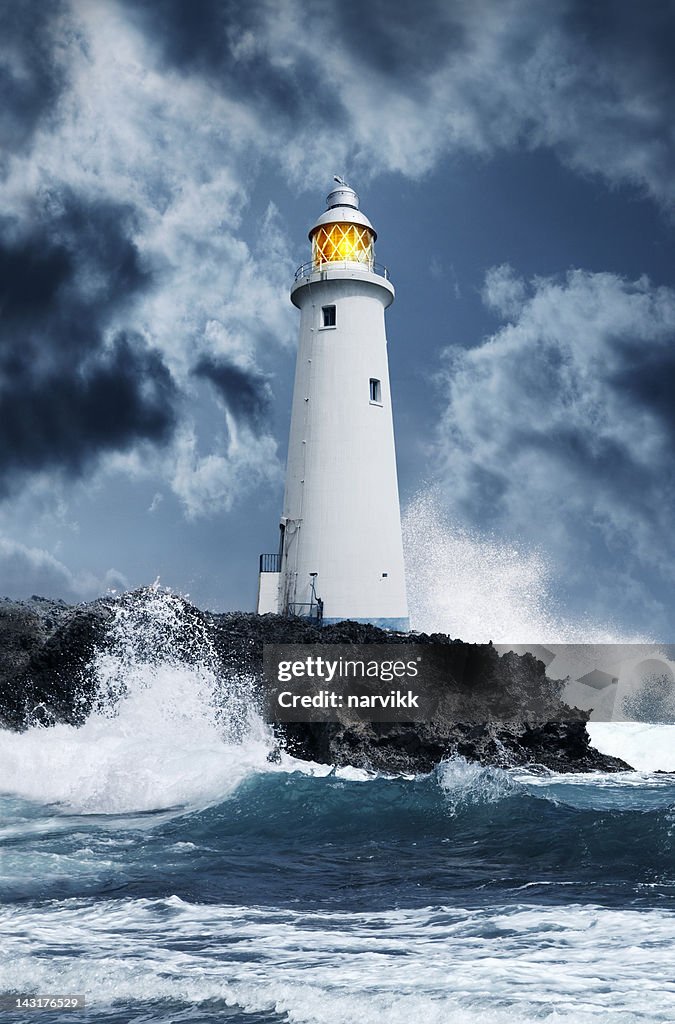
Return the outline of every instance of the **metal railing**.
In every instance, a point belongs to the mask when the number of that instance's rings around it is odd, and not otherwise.
[[[319,273],[333,269],[346,269],[357,270],[361,269],[377,275],[389,281],[389,275],[388,268],[382,264],[370,261],[346,260],[342,261],[333,260],[318,264],[313,261],[301,265],[295,272],[295,280],[296,282],[304,278],[308,278],[313,274]]]
[[[281,564],[281,557],[279,553],[264,553],[260,555],[260,572],[280,572]]]
[[[323,602],[319,600],[308,602],[297,602],[289,603],[287,607],[287,616],[292,617],[303,618],[316,621],[320,625],[323,619]]]

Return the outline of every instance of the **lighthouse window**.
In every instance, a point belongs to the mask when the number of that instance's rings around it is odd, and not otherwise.
[[[382,404],[381,391],[381,381],[377,379],[371,378],[370,381],[370,403]]]
[[[328,305],[322,307],[322,327],[336,327],[336,305]]]

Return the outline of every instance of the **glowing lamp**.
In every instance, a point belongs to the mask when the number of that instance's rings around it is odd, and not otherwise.
[[[359,197],[351,187],[340,181],[327,197],[327,208],[308,234],[312,244],[312,263],[316,269],[328,263],[354,263],[365,264],[371,270],[374,263],[374,243],[377,236],[367,217],[359,210]]]
[[[342,222],[321,226],[315,230],[311,237],[312,243],[312,262],[317,268],[322,264],[337,261],[350,261],[372,265],[374,258],[374,233],[368,227]]]

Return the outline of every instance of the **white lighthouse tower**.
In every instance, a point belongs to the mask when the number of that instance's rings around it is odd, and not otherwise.
[[[313,259],[298,269],[290,298],[301,314],[279,553],[261,556],[257,611],[312,618],[328,623],[349,619],[397,630],[409,629],[384,314],[396,294],[385,269],[374,262],[375,230],[360,209],[358,195],[340,178],[327,198],[327,208],[309,232]]]

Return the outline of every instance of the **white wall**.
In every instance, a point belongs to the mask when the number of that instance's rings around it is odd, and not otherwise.
[[[257,614],[263,614],[271,612],[276,613],[278,610],[278,598],[279,578],[280,574],[277,572],[259,572],[259,579],[257,609]]]
[[[390,283],[365,270],[352,271],[342,269],[313,274],[310,283],[296,285],[291,297],[301,310],[300,336],[293,402],[284,511],[287,521],[282,569],[282,598],[297,602],[310,601],[310,572],[317,572],[316,594],[323,599],[325,618],[406,619],[407,611],[384,311],[394,298]],[[321,328],[321,306],[336,304],[336,328]],[[370,404],[369,378],[381,380],[382,405]]]

